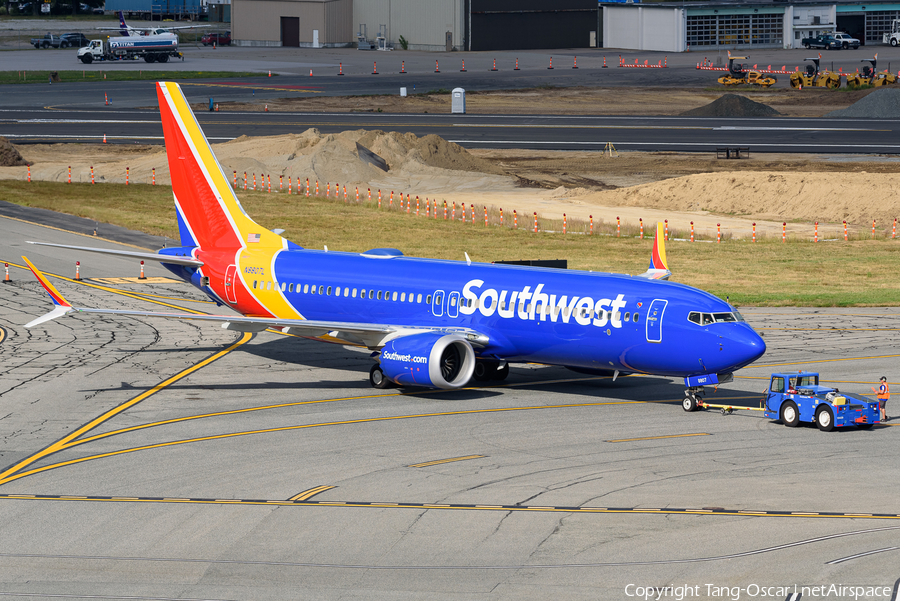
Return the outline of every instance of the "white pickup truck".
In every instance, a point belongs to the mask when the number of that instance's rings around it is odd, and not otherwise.
[[[841,48],[844,49],[852,48],[854,49],[858,49],[860,45],[860,40],[853,37],[846,33],[841,32],[833,33],[833,36],[837,41],[841,43]]]

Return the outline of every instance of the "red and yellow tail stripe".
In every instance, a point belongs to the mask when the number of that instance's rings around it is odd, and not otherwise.
[[[665,234],[664,225],[662,222],[657,222],[657,230],[651,257],[650,269],[668,270],[664,239]]]
[[[73,307],[59,292],[40,270],[37,269],[26,257],[22,256],[22,258],[42,285],[52,300],[55,305],[68,308]]]

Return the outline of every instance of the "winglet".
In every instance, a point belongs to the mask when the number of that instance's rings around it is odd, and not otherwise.
[[[73,308],[52,284],[41,271],[36,268],[24,255],[23,259],[29,267],[50,297],[55,306],[52,311],[24,325],[24,327],[29,328],[54,319],[73,311]]]
[[[664,233],[664,224],[658,221],[657,226],[657,230],[652,251],[650,264],[647,272],[638,276],[649,279],[660,279],[665,280],[669,278],[671,272],[668,268],[666,257]]]

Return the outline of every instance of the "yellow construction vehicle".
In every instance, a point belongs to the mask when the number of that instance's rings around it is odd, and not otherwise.
[[[817,58],[810,58],[804,59],[812,62],[812,65],[807,65],[805,71],[799,71],[791,74],[790,79],[790,84],[792,88],[813,87],[825,87],[833,89],[839,88],[842,82],[840,75],[827,70],[823,71],[819,70],[821,55]]]
[[[774,76],[766,74],[756,70],[750,70],[749,65],[736,62],[734,61],[747,59],[748,57],[731,56],[729,51],[729,62],[728,73],[719,78],[718,82],[726,86],[747,84],[768,87],[774,85],[777,80]]]
[[[851,74],[847,75],[847,87],[859,87],[865,85],[871,85],[877,87],[893,84],[897,81],[897,76],[886,71],[879,73],[877,71],[877,53],[873,59],[864,59],[860,62],[870,62],[872,67],[864,66],[861,73]]]

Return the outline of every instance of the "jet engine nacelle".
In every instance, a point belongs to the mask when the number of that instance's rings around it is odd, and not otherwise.
[[[380,358],[380,364],[382,371],[387,378],[400,385],[410,385],[446,389],[455,389],[466,385],[472,377],[475,365],[475,353],[470,343],[459,335],[434,333],[430,332],[401,337],[390,341],[383,347]]]

